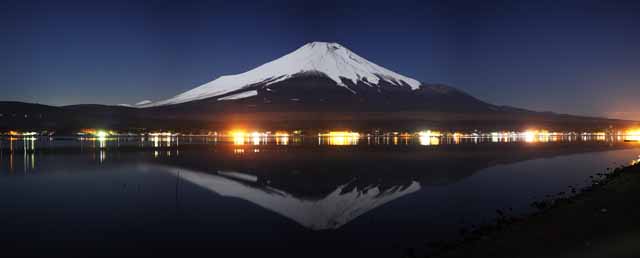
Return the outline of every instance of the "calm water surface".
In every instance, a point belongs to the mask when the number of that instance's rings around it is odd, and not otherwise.
[[[473,139],[368,138],[352,139],[285,138],[279,139],[222,139],[201,137],[160,138],[158,139],[123,138],[111,139],[51,139],[47,138],[5,139],[0,140],[0,244],[4,254],[23,256],[176,256],[180,257],[230,255],[238,257],[402,257],[408,248],[416,248],[418,253],[428,252],[426,242],[459,237],[460,228],[490,221],[496,217],[496,209],[506,210],[513,214],[525,214],[533,211],[529,203],[560,192],[570,193],[569,186],[584,187],[590,183],[590,176],[639,158],[640,144],[609,139],[587,139],[548,141]]]

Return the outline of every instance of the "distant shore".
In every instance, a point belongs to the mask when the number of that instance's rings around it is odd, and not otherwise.
[[[603,174],[601,179],[594,180],[592,186],[584,189],[572,197],[534,203],[541,211],[525,218],[511,218],[505,217],[498,219],[498,223],[469,233],[464,241],[446,246],[436,257],[575,257],[638,257],[640,253],[640,177],[640,160],[626,167],[614,169],[611,173]]]

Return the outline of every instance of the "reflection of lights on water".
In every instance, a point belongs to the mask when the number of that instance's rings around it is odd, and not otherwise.
[[[35,149],[35,141],[38,139],[34,137],[28,137],[26,138],[22,138],[23,144],[23,148],[25,152],[30,151],[34,151]]]
[[[100,164],[101,163],[103,163],[106,159],[106,152],[104,150],[100,150],[99,157]]]
[[[289,143],[289,136],[276,136],[275,141],[276,141],[276,145],[288,145]]]
[[[289,133],[281,131],[276,131],[275,136],[276,145],[288,145],[289,143],[289,137],[290,137]]]
[[[235,149],[234,148],[233,153],[238,155],[246,153],[245,152],[245,150],[243,149]]]
[[[167,147],[171,147],[173,142],[175,142],[177,146],[178,144],[178,137],[173,137],[169,136],[165,137],[155,136],[151,137],[147,139],[152,142],[154,148],[162,147],[163,146]],[[142,140],[142,145],[144,145],[144,140]]]
[[[35,155],[33,151],[30,155],[31,167],[32,170],[35,169]]]
[[[261,141],[261,134],[257,132],[253,132],[251,135],[253,145],[259,145]]]
[[[460,143],[460,139],[462,135],[459,133],[454,133],[452,136],[454,144],[458,144]]]
[[[100,149],[106,148],[106,138],[98,138],[99,146]]]

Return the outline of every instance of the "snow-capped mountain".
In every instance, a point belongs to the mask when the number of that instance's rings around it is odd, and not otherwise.
[[[265,88],[270,91],[269,86],[306,74],[314,74],[329,78],[338,86],[354,94],[359,90],[353,86],[361,84],[376,88],[381,85],[403,88],[407,90],[417,90],[422,84],[417,80],[394,72],[378,65],[358,55],[347,48],[337,43],[317,42],[311,42],[284,56],[242,74],[222,76],[210,82],[166,100],[150,103],[144,103],[143,107],[170,105],[217,97],[217,100],[230,100],[246,98],[258,95],[258,91]]]

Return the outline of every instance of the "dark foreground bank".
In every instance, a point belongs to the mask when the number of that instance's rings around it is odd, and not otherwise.
[[[524,219],[516,219],[506,218],[495,225],[485,228],[484,232],[473,233],[463,242],[448,247],[436,257],[640,257],[640,164],[636,162],[630,166],[616,169],[599,180],[595,180],[593,186],[570,198],[536,203],[542,211]]]

